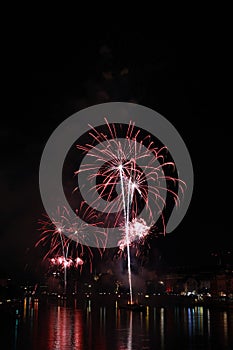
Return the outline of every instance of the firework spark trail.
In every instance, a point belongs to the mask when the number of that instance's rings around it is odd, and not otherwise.
[[[64,266],[64,294],[66,294],[67,284],[67,258],[69,246],[69,242],[67,243],[66,250],[63,243],[63,240],[61,230],[59,230],[59,234],[61,239],[62,252],[65,259]]]
[[[50,260],[52,264],[62,265],[64,269],[64,292],[66,295],[67,283],[67,268],[70,264],[69,263],[70,259],[68,257],[68,253],[70,244],[70,240],[62,233],[62,229],[63,225],[59,224],[58,226],[51,223],[50,219],[48,217],[47,219],[38,221],[41,225],[42,232],[42,236],[36,244],[36,246],[46,244],[49,239],[50,241],[50,249],[44,257],[44,261],[49,255],[53,255],[56,251],[57,255],[61,251],[62,256],[57,258],[53,258]],[[53,224],[54,228],[51,227]]]
[[[81,237],[83,242],[83,237],[82,235],[88,223],[84,222],[80,225],[75,221],[71,221],[71,217],[67,208],[63,207],[58,207],[52,219],[45,214],[43,219],[39,220],[39,229],[41,232],[40,237],[35,246],[45,246],[49,247],[48,252],[44,255],[43,260],[49,259],[50,263],[61,267],[64,272],[64,293],[66,293],[67,285],[67,269],[73,266],[81,269],[84,262],[80,257],[86,255],[90,265],[90,270],[92,273],[92,262],[93,254],[91,248],[87,245],[81,244],[78,238]],[[90,208],[84,209],[83,203],[81,203],[79,211],[82,212],[83,217],[87,219],[93,218],[95,215]],[[99,249],[100,256],[104,252],[100,249]],[[95,218],[96,223],[102,223],[99,221]]]
[[[120,165],[119,168],[120,176],[121,188],[122,194],[122,198],[124,211],[124,215],[125,221],[124,219],[125,224],[126,242],[127,249],[128,273],[129,288],[130,294],[130,301],[131,305],[133,303],[132,294],[132,287],[131,268],[130,250],[129,233],[129,209],[130,211],[129,205],[129,201],[131,186],[129,189],[128,187],[127,203],[126,205],[125,194],[124,185],[122,171],[122,165]],[[130,179],[128,183],[130,184]]]
[[[73,220],[67,208],[63,207],[58,207],[55,214],[51,218],[44,214],[44,219],[39,219],[39,229],[41,232],[40,238],[36,244],[36,246],[41,245],[45,245],[49,240],[50,244],[50,248],[44,257],[45,260],[49,255],[58,254],[61,252],[64,257],[66,255],[66,251],[72,241],[71,251],[72,250],[71,254],[75,255],[74,254],[76,250],[84,253],[84,250],[88,251],[89,255],[92,256],[92,252],[89,246],[87,241],[85,245],[81,243],[85,238],[85,229],[89,224],[84,221],[80,222]],[[94,222],[93,226],[102,224],[96,217],[95,211],[89,208],[85,209],[83,205],[85,203],[81,203],[79,211],[77,209],[76,211],[83,219],[88,221],[91,218]],[[106,236],[99,236],[98,226],[96,228],[96,240],[101,240],[100,246],[104,244],[104,239],[106,239]],[[99,252],[102,256],[102,251],[100,248]]]
[[[150,139],[150,135],[138,140],[139,135],[139,131],[133,133],[134,124],[129,125],[124,141],[117,139],[115,127],[109,125],[106,121],[111,135],[116,139],[108,139],[107,136],[93,128],[89,135],[95,140],[99,142],[100,148],[94,146],[90,144],[82,145],[77,145],[78,149],[83,151],[87,156],[91,158],[91,163],[86,163],[82,164],[79,170],[75,172],[76,175],[87,172],[93,172],[87,176],[91,184],[98,176],[102,178],[102,183],[93,186],[88,189],[93,192],[98,190],[99,194],[91,204],[96,205],[104,193],[108,193],[106,204],[106,212],[115,212],[120,213],[123,208],[120,194],[115,201],[111,201],[111,197],[116,187],[120,177],[131,179],[133,185],[144,201],[149,217],[153,219],[152,205],[148,200],[148,193],[153,201],[153,205],[157,208],[159,215],[163,216],[163,209],[166,205],[166,196],[168,192],[172,196],[176,206],[179,206],[180,202],[178,193],[166,186],[166,183],[171,183],[178,186],[181,194],[184,194],[185,183],[181,180],[172,176],[168,176],[163,173],[172,166],[175,170],[174,162],[164,160],[167,150],[165,146],[158,149],[151,140],[147,148],[143,146],[143,142]],[[143,160],[144,164],[140,165],[141,169],[135,166]],[[132,209],[137,207],[137,201],[133,202]],[[146,181],[154,184],[147,187]],[[116,226],[119,218],[116,215]],[[165,224],[162,231],[165,235]],[[105,164],[105,168],[103,170],[103,164]]]
[[[105,117],[105,122],[107,126],[110,138],[104,133],[89,125],[92,131],[88,133],[96,144],[101,147],[96,147],[90,143],[83,145],[77,145],[78,149],[92,160],[88,163],[82,163],[79,169],[75,174],[87,173],[90,184],[100,176],[102,182],[89,187],[89,191],[98,191],[98,195],[91,204],[93,208],[101,199],[104,194],[106,198],[105,212],[107,213],[106,218],[108,222],[111,213],[115,213],[115,223],[114,227],[123,226],[125,237],[119,241],[119,246],[122,251],[125,246],[127,251],[130,298],[132,304],[132,293],[131,270],[130,247],[135,240],[141,244],[150,231],[150,228],[146,225],[145,221],[136,220],[139,208],[136,193],[144,201],[144,205],[147,212],[148,221],[153,223],[155,212],[157,207],[157,215],[161,216],[164,236],[166,232],[166,226],[163,208],[166,207],[166,198],[167,194],[171,194],[175,206],[180,206],[180,200],[177,189],[171,189],[169,184],[173,184],[180,192],[183,196],[186,185],[184,181],[171,175],[165,175],[166,170],[172,168],[175,172],[175,166],[174,162],[165,160],[168,152],[166,145],[158,149],[151,139],[151,135],[142,136],[139,130],[135,130],[135,124],[130,121],[125,137],[118,138],[116,126],[108,123]],[[120,193],[117,193],[117,199],[112,201],[113,193],[120,181]],[[135,229],[140,224],[139,236]],[[122,214],[124,223],[122,226]],[[151,203],[149,197],[153,199]]]

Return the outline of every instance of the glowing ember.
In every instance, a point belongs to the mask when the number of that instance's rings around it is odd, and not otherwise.
[[[131,221],[133,222],[129,222],[129,226],[128,228],[129,232],[128,237],[130,247],[131,246],[136,246],[144,243],[143,241],[149,233],[151,228],[151,227],[146,225],[146,223],[144,219],[140,218],[138,219],[136,218]],[[127,245],[127,242],[126,237],[124,232],[121,242],[120,240],[119,243],[119,249],[123,251]],[[123,231],[126,228],[122,228]]]
[[[83,263],[84,263],[82,259],[78,257],[77,258],[73,260],[70,258],[66,258],[63,256],[57,256],[59,257],[51,258],[50,261],[52,265],[56,265],[64,269],[65,268],[69,268],[73,266],[77,267],[83,265]]]

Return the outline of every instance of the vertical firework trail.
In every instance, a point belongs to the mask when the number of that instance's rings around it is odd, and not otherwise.
[[[61,229],[58,229],[59,234],[61,242],[62,256],[63,254],[64,260],[64,294],[66,294],[67,286],[67,262],[66,264],[68,256],[69,242],[67,243],[66,247],[64,246],[63,237]]]
[[[132,287],[131,268],[130,248],[129,233],[129,221],[130,201],[130,196],[131,188],[130,186],[131,182],[131,178],[129,178],[128,183],[127,202],[126,201],[125,196],[125,192],[123,179],[122,168],[122,164],[120,164],[119,167],[120,180],[121,186],[122,196],[124,215],[125,229],[126,239],[127,255],[128,275],[129,285],[130,297],[130,301],[131,305],[133,302]]]

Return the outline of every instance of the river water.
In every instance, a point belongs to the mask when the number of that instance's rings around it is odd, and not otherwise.
[[[155,349],[160,350],[175,349],[184,350],[233,349],[233,310],[215,310],[200,306],[189,307],[185,306],[173,306],[165,307],[147,306],[145,313],[119,309],[116,301],[96,303],[88,300],[81,307],[76,300],[69,304],[65,301],[57,301],[42,303],[25,299],[22,306],[21,317],[6,313],[0,315],[0,350],[12,349],[25,350],[87,350],[91,349],[112,350],[138,350]]]

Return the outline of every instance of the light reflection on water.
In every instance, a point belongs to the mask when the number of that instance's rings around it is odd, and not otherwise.
[[[147,306],[144,313],[135,312],[119,309],[116,301],[108,305],[93,303],[89,299],[81,309],[76,300],[70,305],[66,301],[42,304],[29,298],[24,300],[21,318],[16,318],[12,323],[4,324],[5,330],[5,340],[9,339],[8,345],[4,346],[4,350],[12,349],[17,350],[80,350],[99,349],[104,350],[109,349],[113,350],[158,349],[164,350],[171,349],[217,349],[231,349],[233,344],[233,312],[229,310],[222,311],[205,308],[201,306],[189,307],[163,307]],[[2,334],[0,338],[2,344]]]

